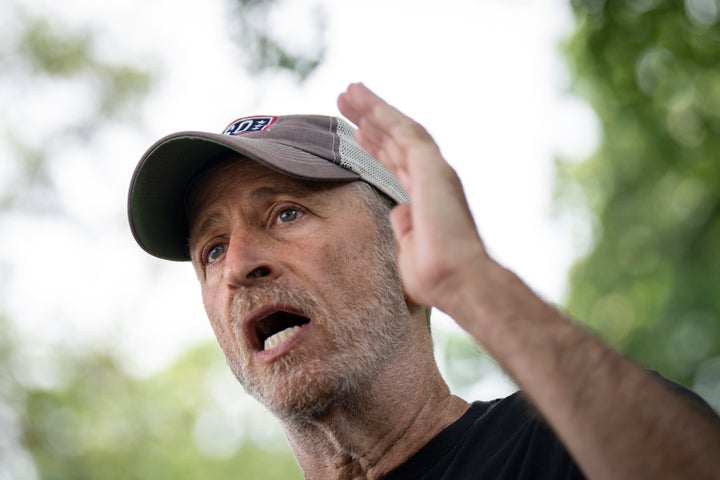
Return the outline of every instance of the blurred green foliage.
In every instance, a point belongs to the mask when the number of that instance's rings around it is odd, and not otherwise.
[[[281,434],[277,432],[271,445],[256,442],[252,437],[243,434],[242,421],[232,426],[216,422],[205,435],[220,436],[236,433],[229,443],[230,447],[214,451],[203,443],[204,413],[216,403],[207,382],[219,368],[228,374],[221,381],[237,388],[233,392],[236,402],[246,395],[227,371],[217,346],[210,344],[191,350],[169,369],[147,378],[135,379],[128,376],[112,357],[105,354],[85,355],[81,357],[65,354],[57,359],[62,362],[63,381],[51,389],[28,388],[25,393],[24,432],[25,445],[32,452],[41,478],[56,480],[91,480],[235,478],[274,479],[301,478],[300,471]]]
[[[0,87],[10,89],[17,102],[0,123],[1,141],[10,154],[10,166],[5,177],[0,179],[0,210],[10,210],[34,213],[51,211],[56,214],[57,200],[51,170],[61,162],[56,155],[74,143],[88,143],[109,123],[130,121],[138,109],[138,105],[151,89],[154,76],[137,66],[107,61],[95,51],[92,30],[71,29],[42,17],[28,15],[17,7],[7,9],[8,16],[21,25],[0,49]],[[77,98],[82,100],[70,113],[59,115],[67,98]],[[53,105],[53,109],[42,110],[43,118],[34,118],[40,111],[37,102],[43,102],[43,106]],[[27,120],[33,120],[33,129],[27,128]],[[53,120],[61,116],[61,121]]]
[[[34,68],[35,74],[45,74],[53,76],[67,76],[76,74],[87,68],[92,63],[91,58],[92,38],[88,32],[67,34],[59,32],[44,18],[29,18],[19,39],[19,46],[21,54]]]
[[[589,251],[573,270],[567,308],[632,357],[698,390],[716,406],[720,406],[720,299],[715,285],[720,267],[720,35],[717,0],[664,1],[660,0],[579,0],[573,3],[578,25],[566,48],[575,92],[587,99],[598,114],[604,138],[596,154],[581,162],[570,158],[558,162],[560,201],[569,208],[592,214],[593,238]],[[28,358],[0,304],[0,432],[0,477],[35,478],[26,466],[4,467],[8,460],[29,454],[39,479],[177,479],[216,478],[286,479],[302,476],[276,424],[273,428],[232,378],[215,344],[196,347],[167,369],[144,379],[130,376],[110,353],[48,351],[43,364]],[[80,83],[88,92],[82,115],[29,138],[10,116],[3,120],[4,138],[16,165],[0,189],[0,213],[38,204],[27,192],[44,198],[53,188],[48,168],[56,142],[87,141],[106,122],[129,121],[153,85],[154,75],[137,66],[107,62],[96,56],[92,31],[71,31],[46,19],[20,16],[19,34],[0,50],[0,84],[48,88],[62,95],[64,88]],[[281,0],[229,0],[235,11],[236,38],[252,72],[289,71],[304,79],[323,61],[325,46],[320,40],[307,50],[292,49],[268,27],[269,17]],[[439,357],[456,392],[488,371],[490,363],[468,340],[438,332]],[[317,12],[313,35],[322,35],[323,13]],[[40,369],[48,378],[33,381],[32,368]]]
[[[257,74],[269,71],[274,72],[280,71],[293,75],[300,81],[304,81],[324,61],[326,50],[326,42],[324,38],[326,22],[324,11],[319,5],[311,11],[308,18],[292,18],[293,29],[300,29],[303,41],[299,42],[297,38],[291,41],[281,35],[288,32],[287,24],[288,19],[278,19],[278,13],[282,13],[283,0],[229,0],[233,13],[232,18],[232,36],[238,46],[249,71]]]
[[[592,230],[587,254],[572,269],[567,309],[632,358],[698,391],[716,407],[720,408],[720,171],[720,3],[715,0],[575,0],[573,4],[578,28],[564,46],[573,81],[573,91],[586,99],[597,114],[603,135],[598,150],[586,160],[564,159],[557,162],[559,203],[590,219]]]

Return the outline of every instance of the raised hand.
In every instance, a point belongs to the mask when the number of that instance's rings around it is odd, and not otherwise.
[[[474,336],[524,391],[563,441],[588,478],[718,478],[718,457],[706,453],[720,450],[720,430],[717,418],[707,406],[675,391],[603,344],[538,297],[513,273],[501,267],[488,256],[478,235],[457,175],[443,158],[436,144],[423,127],[388,104],[361,84],[353,84],[337,99],[341,112],[359,127],[357,137],[360,144],[395,174],[410,195],[410,202],[396,207],[390,216],[399,245],[399,264],[406,292],[416,303],[435,306],[445,311]]]
[[[338,108],[347,118],[358,126],[357,138],[361,146],[386,166],[399,180],[410,196],[410,202],[395,207],[391,214],[391,221],[399,246],[399,266],[406,293],[415,303],[437,307],[445,311],[461,299],[455,297],[472,274],[486,265],[488,258],[470,213],[460,180],[450,165],[445,161],[436,143],[422,126],[388,104],[362,84],[352,84],[338,97]]]

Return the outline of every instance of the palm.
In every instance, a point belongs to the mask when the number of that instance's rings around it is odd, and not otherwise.
[[[443,158],[437,146],[430,136],[421,126],[386,103],[362,85],[352,85],[339,99],[339,106],[342,112],[359,127],[358,139],[362,146],[372,154],[397,176],[411,198],[410,202],[396,207],[390,216],[399,246],[399,265],[406,293],[417,303],[436,306],[442,309],[463,278],[462,271],[472,267],[473,260],[486,256],[478,236],[457,175]]]

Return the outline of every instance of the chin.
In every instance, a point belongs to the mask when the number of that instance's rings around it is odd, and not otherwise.
[[[277,416],[284,419],[295,418],[316,418],[322,416],[350,392],[354,390],[352,376],[340,375],[337,370],[331,372],[305,368],[294,370],[266,387],[255,397]]]
[[[272,372],[265,376],[263,381],[256,379],[248,383],[247,378],[238,377],[248,393],[269,409],[273,414],[282,419],[320,418],[335,406],[342,405],[344,409],[352,406],[348,404],[348,398],[352,402],[357,401],[363,390],[362,386],[367,384],[367,372],[373,370],[356,358],[315,359],[303,362],[294,361],[291,355],[278,361],[273,365]]]

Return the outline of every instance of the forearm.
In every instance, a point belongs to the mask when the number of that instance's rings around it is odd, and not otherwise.
[[[464,283],[465,287],[446,309],[499,363],[526,393],[561,438],[580,466],[590,478],[716,478],[720,469],[720,428],[717,421],[698,409],[693,403],[629,361],[568,320],[557,310],[540,299],[512,273],[488,259]]]

